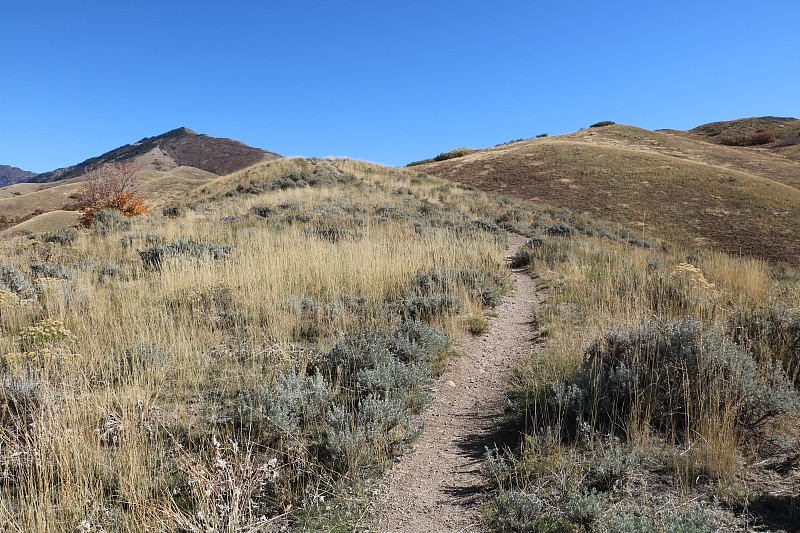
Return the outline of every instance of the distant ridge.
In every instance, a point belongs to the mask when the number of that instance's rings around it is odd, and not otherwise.
[[[95,167],[108,163],[135,162],[146,168],[161,170],[183,166],[193,167],[219,175],[231,173],[256,163],[281,157],[279,154],[252,147],[232,139],[212,137],[204,134],[199,134],[185,127],[180,127],[157,136],[144,138],[133,144],[125,145],[72,166],[58,169],[31,177],[28,181],[34,183],[46,183],[79,177]]]
[[[37,175],[36,173],[24,170],[16,167],[5,165],[0,165],[0,187],[24,181]]]

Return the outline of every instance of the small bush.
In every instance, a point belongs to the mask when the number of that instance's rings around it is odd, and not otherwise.
[[[386,308],[388,313],[407,321],[424,321],[428,322],[440,316],[453,315],[460,313],[463,309],[463,303],[459,298],[445,294],[438,293],[427,296],[411,296],[399,299],[389,304]]]
[[[747,136],[724,136],[720,138],[720,143],[729,146],[753,146],[767,144],[774,142],[778,139],[774,132],[764,130],[760,130]]]
[[[135,243],[139,243],[141,245],[151,246],[159,244],[163,244],[165,240],[162,236],[154,234],[141,232],[127,232],[119,240],[121,245],[126,248],[131,246]]]
[[[123,215],[120,211],[113,209],[104,209],[94,212],[90,224],[91,229],[94,234],[106,236],[118,231],[126,229],[130,227],[130,220]]]
[[[357,240],[363,237],[362,233],[358,230],[353,228],[330,225],[319,225],[305,232],[308,235],[312,235],[318,237],[319,239],[328,241],[332,243],[337,243],[346,240]]]
[[[43,237],[44,242],[59,244],[63,246],[71,245],[77,237],[77,231],[73,228],[67,228],[46,233]]]
[[[502,291],[506,284],[505,278],[496,273],[487,273],[480,270],[468,268],[460,269],[445,269],[422,273],[415,276],[412,285],[416,293],[425,296],[429,296],[439,293],[451,294],[457,291],[460,286],[487,307],[494,307],[500,304],[502,300]]]
[[[544,138],[548,137],[548,133],[541,133],[537,135],[536,134],[535,138]]]
[[[120,270],[120,266],[113,262],[106,262],[97,269],[98,275],[102,277],[115,277],[119,274]]]
[[[274,214],[275,210],[269,206],[263,205],[261,206],[254,206],[251,210],[253,214],[260,218],[267,218]]]
[[[0,289],[16,293],[22,298],[30,298],[36,293],[33,285],[22,271],[11,265],[7,265],[0,263]]]
[[[39,383],[28,378],[12,378],[3,371],[2,378],[2,386],[0,390],[0,429],[4,434],[4,438],[11,436],[22,440],[33,425],[44,401],[43,394],[43,388]],[[7,462],[6,469],[11,464]]]
[[[71,269],[67,268],[62,265],[54,264],[43,262],[31,262],[29,265],[32,275],[36,278],[45,278],[64,279],[68,280],[75,278],[75,271]]]
[[[132,345],[125,349],[122,355],[119,359],[119,366],[113,377],[115,381],[123,382],[131,376],[139,372],[145,372],[149,369],[157,368],[161,368],[166,362],[168,354],[167,350],[159,346],[148,343],[139,342]]]
[[[437,162],[438,162],[456,158],[459,158],[474,152],[476,150],[465,148],[460,148],[447,152],[439,154],[432,159]]]
[[[601,127],[610,126],[616,124],[614,121],[605,120],[607,121],[602,121],[595,123],[590,126],[590,128],[594,128]]]
[[[572,226],[564,222],[560,222],[549,226],[545,230],[546,234],[552,236],[572,236],[575,234],[575,230]]]
[[[719,335],[704,331],[699,322],[687,320],[671,323],[654,323],[635,331],[611,331],[587,350],[585,362],[577,368],[573,377],[553,385],[546,400],[547,407],[568,425],[578,420],[587,420],[606,430],[625,432],[627,425],[636,418],[656,429],[679,438],[687,431],[697,431],[704,417],[719,417],[721,413],[732,413],[734,426],[751,433],[776,419],[795,412],[800,404],[797,394],[782,369],[770,364],[760,370],[753,358]]]
[[[47,319],[37,322],[35,325],[26,327],[20,334],[19,341],[19,348],[24,352],[30,351],[41,348],[58,347],[73,347],[78,340],[73,333],[66,328],[62,322],[51,319]]]
[[[768,144],[776,141],[777,137],[775,133],[771,131],[761,130],[748,136],[748,143],[751,145],[759,145]]]
[[[489,322],[483,317],[479,315],[471,316],[467,321],[467,329],[469,333],[476,336],[480,336],[489,331]]]
[[[168,218],[173,218],[173,219],[182,217],[185,213],[185,207],[179,204],[169,204],[162,209],[162,215]]]
[[[402,323],[388,339],[388,347],[391,353],[406,364],[425,362],[434,367],[445,357],[452,347],[452,343],[446,334],[439,329],[435,329],[420,321],[408,321]]]
[[[210,259],[219,260],[226,259],[232,256],[233,252],[233,247],[229,245],[222,245],[218,244],[197,242],[180,238],[170,244],[159,246],[155,246],[139,252],[140,256],[145,268],[157,270],[161,268],[164,263],[180,259],[193,259],[197,260]]]
[[[796,385],[800,385],[800,311],[774,308],[752,310],[748,312],[742,310],[732,316],[729,323],[729,330],[735,342],[754,354],[761,363],[774,359],[782,362],[786,371]]]

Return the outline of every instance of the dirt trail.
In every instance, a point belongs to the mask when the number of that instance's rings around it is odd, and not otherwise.
[[[532,349],[536,330],[535,315],[538,304],[535,282],[525,273],[513,271],[512,276],[516,289],[513,295],[506,297],[497,309],[499,317],[490,320],[491,330],[482,336],[466,338],[462,346],[463,356],[454,359],[443,375],[434,385],[434,401],[422,417],[425,429],[415,444],[415,451],[404,457],[388,474],[384,509],[379,522],[379,530],[389,532],[442,532],[481,531],[479,505],[486,500],[486,487],[479,471],[487,446],[491,447],[503,437],[497,433],[501,426],[508,382],[521,356]],[[518,235],[510,235],[507,255],[513,254],[527,239]]]

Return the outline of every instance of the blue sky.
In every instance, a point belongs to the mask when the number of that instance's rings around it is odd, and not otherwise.
[[[460,146],[485,147],[516,138],[573,131],[603,119],[650,128],[689,128],[705,122],[761,115],[800,116],[800,1],[551,2],[389,1],[288,2],[250,1],[25,2],[9,0],[0,2],[0,76],[0,162],[39,172],[75,163],[118,146],[181,126],[219,137],[229,137],[286,155],[344,156],[397,165]]]

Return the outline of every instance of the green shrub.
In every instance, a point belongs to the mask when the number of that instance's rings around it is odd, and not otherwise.
[[[448,152],[440,153],[432,159],[437,162],[443,161],[456,158],[459,158],[474,152],[476,151],[473,149],[464,148],[460,148]]]
[[[720,138],[720,143],[729,146],[753,146],[767,144],[774,142],[778,139],[774,132],[764,130],[760,130],[752,134],[745,136],[724,136]]]
[[[453,347],[451,341],[445,333],[438,329],[432,328],[424,322],[416,321],[406,321],[401,324],[388,339],[388,347],[391,353],[406,364],[425,362],[433,365]]]
[[[575,234],[575,230],[572,226],[564,222],[560,222],[555,224],[547,226],[545,230],[545,234],[552,236],[572,236]]]
[[[603,127],[612,125],[617,124],[613,121],[612,121],[606,120],[608,121],[601,121],[593,124],[589,127],[592,128]]]
[[[496,499],[494,503],[494,513],[490,520],[490,528],[494,531],[503,532],[536,533],[555,533],[561,531],[568,531],[567,526],[560,520],[547,514],[543,502],[533,495],[518,491],[508,491]]]

